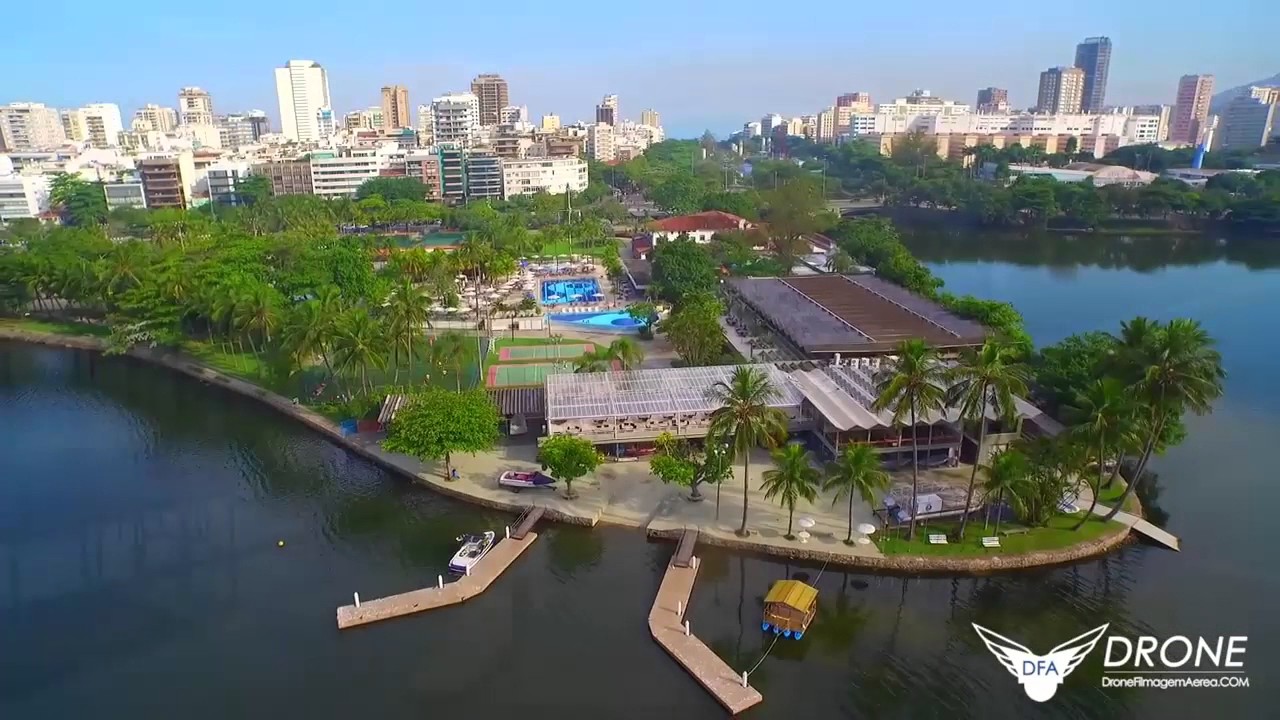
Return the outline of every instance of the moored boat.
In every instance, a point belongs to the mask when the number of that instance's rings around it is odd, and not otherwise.
[[[450,572],[460,574],[467,574],[491,548],[496,537],[494,531],[487,531],[479,535],[462,535],[457,538],[462,545],[450,561],[448,567]]]

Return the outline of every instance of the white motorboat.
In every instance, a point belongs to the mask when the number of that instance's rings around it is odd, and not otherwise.
[[[521,489],[528,488],[554,488],[556,479],[537,471],[530,472],[512,471],[506,471],[499,476],[498,481],[499,486],[508,488],[517,492]]]
[[[448,568],[451,573],[466,574],[491,549],[496,537],[494,531],[487,531],[480,535],[463,535],[456,538],[463,544],[450,561]]]

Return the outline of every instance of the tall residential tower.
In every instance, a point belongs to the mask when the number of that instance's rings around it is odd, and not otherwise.
[[[1169,138],[1170,142],[1193,144],[1198,142],[1208,116],[1209,107],[1213,91],[1214,75],[1184,75],[1180,80],[1178,85]]]
[[[1036,111],[1040,113],[1057,114],[1072,114],[1081,112],[1085,72],[1081,69],[1073,67],[1055,67],[1041,73]]]
[[[381,93],[381,108],[383,120],[383,131],[389,131],[411,127],[407,90],[404,85],[382,86]]]
[[[322,111],[327,111],[329,120],[332,113],[326,72],[318,63],[308,60],[290,60],[284,67],[275,69],[276,88],[281,119],[281,131],[288,139],[299,142],[314,142],[322,139],[324,127],[329,125],[322,116]]]
[[[510,105],[508,84],[502,77],[496,74],[480,74],[471,82],[471,93],[475,95],[479,103],[479,125],[496,126],[500,121],[500,112],[502,108]]]

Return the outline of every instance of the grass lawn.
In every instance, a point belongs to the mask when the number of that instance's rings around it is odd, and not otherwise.
[[[581,244],[572,244],[566,240],[545,242],[537,253],[544,256],[565,255],[589,255],[599,257],[616,253],[616,247],[607,241],[602,241],[593,246],[588,246]]]
[[[1098,499],[1100,503],[1113,506],[1123,493],[1127,484],[1120,476],[1116,480],[1110,488],[1104,486],[1099,494]],[[1122,509],[1128,512],[1135,513],[1138,511],[1139,503],[1134,493],[1128,499]]]
[[[110,335],[110,329],[104,326],[72,322],[65,322],[10,318],[0,319],[0,326],[9,327],[33,332],[67,336],[93,336],[104,337]]]
[[[1023,533],[1004,535],[1006,528],[1020,530],[1022,526],[1001,525],[1001,549],[988,549],[981,546],[981,537],[993,535],[992,528],[984,529],[980,519],[976,522],[971,518],[962,543],[952,538],[959,528],[959,522],[931,523],[917,527],[916,540],[907,542],[905,528],[892,531],[890,535],[878,539],[876,543],[886,555],[971,556],[1006,555],[1041,550],[1059,549],[1122,531],[1124,526],[1118,522],[1105,523],[1099,518],[1090,518],[1078,532],[1071,529],[1080,521],[1078,515],[1058,515],[1051,519],[1046,527],[1030,529]],[[945,546],[928,544],[928,534],[948,533],[949,541]]]

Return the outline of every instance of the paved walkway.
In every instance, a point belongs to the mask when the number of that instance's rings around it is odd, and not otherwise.
[[[1121,523],[1167,547],[1180,552],[1180,541],[1176,536],[1144,519],[1122,510],[1115,515],[1114,520]],[[1104,516],[1108,514],[1112,508],[1099,502],[1094,508],[1093,515]]]

